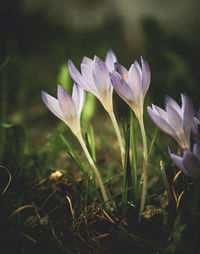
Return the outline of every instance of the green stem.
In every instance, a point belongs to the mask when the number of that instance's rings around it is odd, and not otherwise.
[[[170,189],[168,181],[166,174],[164,165],[162,159],[160,162],[160,167],[163,181],[167,192],[168,200],[170,201],[174,200],[173,199]]]
[[[148,174],[148,158],[147,145],[146,134],[144,126],[143,116],[141,117],[139,117],[138,120],[140,125],[142,138],[143,146],[143,184],[141,198],[140,211],[141,213],[144,209],[146,200],[147,192]]]
[[[104,201],[106,205],[106,208],[110,210],[111,209],[111,205],[109,201],[109,199],[108,197],[103,183],[99,172],[89,152],[87,148],[83,139],[82,135],[81,134],[77,136],[80,143],[90,164],[96,179],[100,188]]]
[[[121,158],[122,164],[124,167],[125,154],[125,150],[122,138],[121,136],[119,127],[115,117],[115,115],[113,111],[109,112],[108,112],[113,124],[118,140],[121,152]]]

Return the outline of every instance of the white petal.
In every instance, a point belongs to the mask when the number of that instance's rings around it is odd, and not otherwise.
[[[110,71],[114,70],[114,63],[117,62],[117,58],[115,54],[112,50],[113,49],[108,49],[105,60],[105,64],[106,64],[109,71],[112,72]]]
[[[61,110],[57,99],[47,93],[43,91],[40,93],[42,94],[42,98],[45,104],[52,113],[62,120],[63,120],[63,114]]]
[[[77,117],[77,113],[75,105],[73,100],[72,99],[72,98],[64,88],[60,86],[58,86],[58,101],[64,117],[68,125],[70,125],[70,123],[73,119]]]
[[[132,91],[136,99],[141,98],[139,97],[143,96],[142,89],[142,81],[140,71],[139,71],[137,66],[137,62],[133,63],[135,64],[132,64],[129,70],[128,75],[128,84]]]
[[[85,100],[85,92],[81,87],[74,83],[72,94],[72,98],[76,107],[78,115],[80,116]]]

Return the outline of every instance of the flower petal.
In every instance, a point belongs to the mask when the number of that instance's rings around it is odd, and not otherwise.
[[[128,77],[128,71],[124,66],[119,63],[116,62],[114,65],[115,66],[115,70],[127,81]]]
[[[94,61],[94,67],[93,76],[94,82],[97,88],[99,95],[100,93],[103,97],[105,92],[106,93],[111,90],[111,85],[109,73],[108,69],[106,65],[99,57],[95,56]]]
[[[142,80],[140,72],[137,66],[138,63],[135,60],[135,63],[131,65],[131,66],[128,73],[128,84],[132,91],[136,99],[137,99],[142,96]]]
[[[62,120],[63,120],[63,114],[61,110],[57,99],[47,93],[43,91],[41,91],[41,93],[43,101],[49,110],[55,115]]]
[[[193,153],[194,155],[197,159],[200,165],[200,143],[197,144],[196,142],[193,147]]]
[[[68,60],[68,70],[70,74],[70,75],[74,81],[76,83],[82,87],[82,88],[87,90],[87,84],[85,84],[84,80],[80,73],[75,66],[71,60]]]
[[[114,70],[114,63],[117,62],[117,58],[115,54],[111,48],[109,48],[106,55],[105,59],[105,63],[107,67],[110,72],[113,70]]]
[[[197,159],[195,157],[189,150],[185,149],[183,153],[183,163],[184,167],[187,172],[189,176],[195,179],[195,178],[199,178],[200,176],[200,164],[199,164]]]
[[[177,134],[177,137],[179,133],[183,133],[182,119],[181,118],[180,114],[169,104],[167,104],[166,110],[168,117],[168,121],[173,129],[174,129]]]
[[[58,85],[58,101],[64,117],[67,122],[68,125],[70,125],[71,120],[77,116],[76,108],[73,100],[72,99],[72,98],[64,88]]]
[[[184,170],[183,162],[183,158],[173,153],[170,147],[168,147],[168,152],[171,159],[174,163],[178,169]],[[186,171],[185,173],[187,174]]]
[[[168,115],[166,111],[165,111],[161,108],[153,104],[152,105],[152,109],[159,114],[161,118],[163,118],[167,123],[168,121]]]
[[[167,95],[166,94],[164,99],[165,105],[166,112],[168,108],[172,108],[177,111],[180,115],[182,118],[181,108],[180,106],[174,99]]]
[[[149,115],[152,120],[161,130],[170,135],[173,137],[175,136],[175,132],[173,128],[167,123],[167,121],[160,116],[157,111],[156,111],[150,107],[147,107],[147,110]]]
[[[93,77],[93,70],[90,66],[83,63],[81,65],[81,72],[86,85],[85,85],[84,89],[87,91],[93,93],[96,97],[98,93],[98,91],[94,82]]]
[[[142,71],[142,85],[143,97],[145,96],[147,92],[150,85],[151,75],[149,66],[146,60],[141,57]]]
[[[123,78],[122,78],[118,72],[114,71],[111,74],[110,72],[111,82],[112,84],[115,89],[115,90],[121,98],[131,106],[133,102],[134,104],[135,102],[135,98],[130,88]]]
[[[91,59],[85,56],[84,55],[82,62],[83,63],[91,67],[92,69],[94,66],[94,61]]]
[[[80,116],[85,100],[85,92],[81,87],[74,83],[72,94],[72,98],[76,107],[78,115]]]
[[[183,128],[185,132],[189,129],[191,129],[193,122],[194,113],[194,109],[193,104],[191,100],[187,95],[181,94],[182,106],[183,123]]]

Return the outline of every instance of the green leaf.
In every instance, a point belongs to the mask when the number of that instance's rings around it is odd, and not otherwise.
[[[59,70],[58,76],[57,78],[58,84],[62,85],[63,88],[68,91],[71,91],[72,86],[72,82],[71,82],[68,70],[67,65],[65,62],[64,64],[62,64]]]
[[[181,224],[181,215],[180,212],[176,219],[174,223],[172,234],[171,242],[170,243],[164,251],[166,253],[176,253],[177,250],[181,243],[181,239],[184,231],[187,225],[188,224]]]
[[[86,145],[91,156],[94,162],[96,162],[96,158],[95,145],[94,130],[92,126],[90,126],[89,133],[86,133],[85,136]]]
[[[158,132],[158,128],[156,127],[154,132],[153,135],[149,148],[148,156],[150,156],[152,149],[156,139]]]
[[[140,184],[138,181],[137,170],[137,156],[136,139],[136,134],[137,132],[134,123],[134,116],[132,110],[130,110],[130,151],[132,152],[132,156],[131,160],[132,164],[132,178],[133,188],[134,202],[136,203],[138,201],[139,197],[139,188],[138,188]]]
[[[78,158],[76,154],[67,140],[63,135],[63,134],[60,133],[60,137],[62,141],[63,141],[67,148],[67,151],[70,156],[73,160],[78,166],[84,175],[87,176],[87,172],[84,168],[82,164]]]
[[[0,126],[2,126],[4,128],[10,128],[14,126],[14,124],[7,123],[4,123],[0,124]]]
[[[87,93],[87,95],[84,107],[83,108],[82,115],[81,113],[81,118],[84,123],[89,121],[94,114],[94,113],[96,109],[96,98],[93,94],[89,93]]]
[[[128,202],[126,201],[131,201],[133,200],[133,196],[132,185],[133,187],[132,178],[132,173],[129,153],[130,151],[130,124],[127,124],[125,128],[125,156],[124,169],[123,186],[122,203],[125,204]]]

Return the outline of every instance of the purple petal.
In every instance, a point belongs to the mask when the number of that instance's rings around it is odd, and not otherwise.
[[[181,112],[181,108],[179,104],[173,99],[169,96],[167,95],[165,95],[165,108],[166,110],[170,107],[177,111],[180,115],[181,116],[182,116]]]
[[[131,106],[131,104],[135,102],[135,98],[130,88],[123,78],[122,78],[118,72],[114,71],[110,74],[111,80],[111,82],[116,91],[121,98]]]
[[[171,159],[174,163],[178,169],[184,170],[183,162],[183,158],[173,153],[170,147],[168,147],[168,152]]]
[[[136,68],[137,68],[140,75],[142,81],[142,72],[140,64],[136,61],[135,60],[134,64]]]
[[[200,176],[200,164],[199,164],[197,159],[195,157],[190,151],[186,149],[185,151],[184,149],[183,156],[183,163],[184,167],[187,172],[189,176],[195,179],[195,178],[199,178]]]
[[[72,98],[76,107],[78,115],[80,116],[85,100],[85,91],[79,86],[74,83],[72,94]]]
[[[66,121],[68,121],[75,117],[77,115],[76,108],[71,96],[68,93],[63,87],[59,86],[58,87],[58,101],[64,117]]]
[[[55,115],[62,120],[63,120],[63,115],[61,110],[57,99],[47,93],[43,91],[41,91],[41,93],[43,101],[49,110]]]
[[[159,114],[161,118],[163,118],[167,123],[168,121],[168,115],[166,111],[165,111],[161,108],[153,104],[152,105],[152,109]]]
[[[79,85],[84,89],[85,89],[86,85],[83,79],[83,78],[80,73],[75,66],[71,60],[68,60],[68,70],[70,74],[70,75],[76,84],[77,83]]]
[[[188,130],[190,130],[192,126],[193,122],[194,113],[194,109],[193,104],[191,100],[188,96],[181,94],[182,106],[183,122],[183,126],[185,133]]]
[[[180,114],[169,104],[167,104],[166,111],[167,111],[168,119],[168,124],[169,122],[171,126],[172,126],[176,133],[183,133],[182,122],[182,120]]]
[[[82,62],[82,63],[87,65],[91,67],[92,69],[94,66],[94,61],[91,59],[85,56],[84,55]]]
[[[114,70],[114,63],[117,62],[117,58],[115,54],[112,49],[109,48],[106,55],[105,60],[105,64],[106,64],[109,71],[112,72],[110,71]]]
[[[193,153],[196,158],[197,159],[199,164],[200,164],[200,144],[195,143],[193,147]]]
[[[149,115],[152,120],[161,130],[170,135],[173,137],[175,136],[175,134],[174,130],[167,122],[167,121],[162,118],[157,112],[158,111],[153,110],[151,107],[147,107],[147,110]]]
[[[151,75],[149,66],[146,60],[143,59],[143,57],[141,57],[142,71],[142,86],[143,96],[145,96],[147,92],[150,85]]]
[[[109,73],[108,69],[106,65],[99,57],[95,56],[94,61],[94,65],[95,65],[93,73],[93,76],[94,82],[96,86],[99,93],[99,94],[104,95],[104,93],[110,90],[111,89],[111,85]]]
[[[81,65],[81,69],[82,75],[84,79],[85,83],[84,89],[89,92],[93,93],[95,95],[99,94],[98,93],[98,91],[94,82],[93,77],[93,70],[90,66],[83,63]]]
[[[114,66],[115,66],[115,70],[126,80],[128,79],[128,70],[122,65],[118,63],[115,63]]]
[[[136,99],[137,98],[142,96],[142,81],[140,71],[139,71],[137,66],[137,62],[133,63],[135,64],[132,64],[129,70],[128,75],[128,84],[132,91]]]

